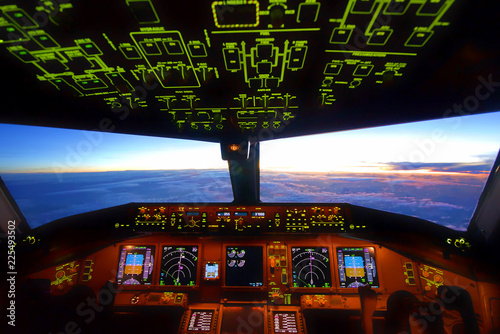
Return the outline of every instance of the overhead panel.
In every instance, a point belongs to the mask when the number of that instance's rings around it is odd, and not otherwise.
[[[168,4],[164,1],[148,0],[93,1],[60,3],[53,1],[39,2],[3,0],[0,7],[0,53],[7,61],[1,66],[22,68],[28,80],[43,88],[44,96],[74,95],[73,103],[80,106],[80,101],[92,102],[94,112],[106,117],[110,115],[133,115],[129,118],[122,116],[118,125],[131,132],[215,139],[228,132],[264,139],[285,135],[301,119],[299,126],[318,125],[317,120],[335,115],[351,101],[355,102],[377,93],[396,96],[401,89],[411,94],[407,88],[409,80],[419,75],[414,69],[430,45],[434,48],[454,29],[453,15],[455,0],[430,1],[422,0],[345,0],[332,2],[309,0],[237,0]],[[77,127],[70,114],[65,116],[69,127]]]

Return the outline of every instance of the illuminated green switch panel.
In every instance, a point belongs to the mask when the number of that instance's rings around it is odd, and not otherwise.
[[[88,56],[102,55],[102,53],[100,49],[96,46],[94,42],[86,42],[84,43],[78,43],[83,52]]]
[[[53,74],[58,73],[62,73],[68,70],[67,66],[58,59],[57,58],[49,59],[42,59],[39,53],[38,56],[43,62],[44,63],[39,63],[39,67],[40,66],[47,72]]]
[[[371,72],[374,66],[373,65],[369,65],[359,64],[354,71],[353,76],[359,76],[364,77],[368,76]]]
[[[334,63],[328,63],[325,67],[325,69],[323,73],[326,75],[338,75],[340,72],[342,68],[342,64]]]
[[[178,40],[176,40],[172,41],[164,42],[164,45],[169,55],[183,55],[184,53],[181,44]]]
[[[31,28],[36,28],[39,26],[38,25],[24,10],[20,9],[16,9],[14,10],[5,12],[5,15],[9,17],[13,22],[19,26],[24,29]]]
[[[258,89],[262,87],[262,83],[263,83],[261,78],[252,78],[250,79],[249,80],[249,87],[253,89]]]
[[[107,88],[108,86],[100,79],[92,79],[90,80],[81,80],[76,82],[82,89],[86,90],[90,90]]]
[[[142,58],[136,46],[120,46],[119,48],[122,53],[125,57],[127,59],[140,59]]]
[[[53,79],[49,80],[57,89],[63,92],[78,96],[83,95],[77,89],[69,84],[63,79],[56,78],[58,79]]]
[[[239,54],[239,50],[236,48],[225,48],[227,49],[223,49],[223,54],[225,62],[226,68],[228,70],[240,70],[241,68],[240,58]]]
[[[23,32],[22,32],[16,27],[12,25],[7,25],[5,26],[0,26],[0,43],[12,43],[24,41],[28,41],[29,40]]]
[[[133,90],[133,89],[128,81],[119,73],[106,73],[106,76],[110,81],[120,92],[121,93],[127,93]]]
[[[291,48],[289,59],[288,69],[301,69],[303,66],[305,61],[307,49],[307,47],[303,46],[295,46]]]
[[[150,0],[127,0],[126,3],[129,7],[137,21],[142,24],[151,23],[158,23],[159,21],[156,11],[153,5]]]
[[[61,46],[49,35],[47,34],[41,34],[39,35],[32,36],[32,39],[36,41],[40,46],[47,49],[52,48],[56,48]]]
[[[304,2],[299,5],[297,17],[297,22],[300,23],[313,23],[317,21],[318,16],[320,8],[320,3],[316,2],[317,3],[306,3]]]
[[[391,1],[387,6],[383,14],[401,15],[405,13],[408,8],[410,4],[410,0],[391,0]]]
[[[188,47],[189,52],[192,57],[206,57],[207,55],[205,45],[200,43],[201,44],[189,44]]]
[[[440,11],[446,0],[429,0],[424,3],[421,6],[417,13],[417,15],[428,16],[433,16],[437,15]]]
[[[376,0],[358,0],[357,2],[356,0],[351,10],[351,13],[356,14],[370,14],[373,10]]]
[[[275,77],[265,78],[265,84],[266,88],[278,88],[279,84],[279,79]]]
[[[256,48],[257,51],[256,54],[257,59],[260,60],[271,59],[273,55],[273,45],[271,44],[258,44]]]
[[[29,51],[24,49],[19,49],[21,50],[10,50],[11,54],[12,53],[18,58],[24,62],[34,62],[38,61],[38,59],[32,55]]]
[[[353,30],[354,29],[338,28],[334,28],[330,40],[331,45],[332,44],[346,44],[348,43]]]
[[[405,46],[412,47],[420,47],[424,46],[433,34],[433,31],[426,31],[428,32],[420,31],[414,31],[405,44]]]
[[[260,74],[270,74],[272,70],[272,63],[270,62],[261,62],[257,63],[257,73]]]
[[[393,32],[393,30],[385,29],[375,29],[367,42],[368,45],[385,45],[389,39]]]
[[[162,53],[156,42],[150,42],[144,41],[139,43],[142,48],[143,49],[145,54],[149,56],[159,55],[163,54]]]

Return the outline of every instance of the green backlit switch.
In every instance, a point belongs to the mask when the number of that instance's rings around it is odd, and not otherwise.
[[[352,33],[352,29],[339,28],[335,28],[334,30],[333,28],[332,34],[330,39],[330,43],[335,44],[347,44],[349,41],[350,37]]]

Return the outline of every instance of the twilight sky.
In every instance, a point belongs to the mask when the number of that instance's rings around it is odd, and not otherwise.
[[[500,112],[390,126],[284,139],[261,143],[261,169],[268,170],[319,172],[394,172],[398,162],[401,171],[408,172],[417,168],[421,172],[430,172],[421,164],[453,163],[482,164],[484,159],[491,160],[492,155],[496,156],[500,145]],[[72,172],[140,170],[203,169],[227,168],[227,163],[221,160],[219,144],[184,140],[84,131],[4,124],[0,124],[0,141],[5,144],[0,148],[0,173],[53,172],[57,173]],[[436,168],[431,172],[438,172]]]

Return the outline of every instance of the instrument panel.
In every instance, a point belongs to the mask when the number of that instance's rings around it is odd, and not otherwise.
[[[367,231],[375,228],[371,221],[361,221],[359,214],[350,213],[355,207],[341,204],[310,205],[304,204],[272,204],[257,206],[237,206],[225,204],[196,205],[192,204],[146,205],[126,206],[122,218],[111,215],[109,231],[122,236],[121,240],[88,252],[83,257],[29,274],[28,279],[51,279],[51,295],[64,297],[76,286],[89,287],[103,304],[112,299],[118,328],[126,332],[132,325],[120,317],[147,314],[152,310],[158,314],[178,314],[173,331],[184,334],[203,333],[317,333],[323,321],[328,322],[332,316],[348,330],[353,323],[359,323],[365,301],[360,288],[369,286],[374,295],[374,321],[402,307],[394,307],[394,299],[404,304],[408,299],[417,308],[441,297],[440,290],[449,285],[460,287],[460,292],[470,294],[474,309],[481,309],[474,281],[380,244],[359,239],[360,234],[335,232],[352,226],[365,226]],[[114,298],[103,295],[103,288],[112,281]]]
[[[285,268],[285,274],[282,278],[282,282],[289,283],[292,290],[320,290],[325,288],[327,292],[335,288],[343,289],[356,288],[369,284],[372,288],[379,288],[379,274],[377,267],[374,247],[338,247],[336,257],[331,246],[290,246],[276,241],[271,244],[264,243],[248,245],[246,242],[227,245],[222,243],[221,258],[205,261],[204,267],[198,259],[199,252],[205,260],[204,250],[197,245],[188,245],[122,244],[119,248],[116,282],[125,288],[129,286],[154,285],[179,288],[188,287],[199,287],[204,281],[217,280],[219,263],[223,262],[221,284],[223,288],[263,288],[267,286],[264,278],[267,268],[268,274],[274,275],[278,267]],[[276,259],[270,245],[282,244],[286,252],[281,252],[281,256]],[[205,275],[198,275],[201,270],[205,271]],[[159,254],[154,253],[156,249],[160,249]]]

